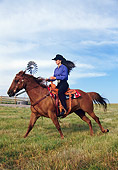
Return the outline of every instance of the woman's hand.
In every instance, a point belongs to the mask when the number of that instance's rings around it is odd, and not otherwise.
[[[50,77],[50,79],[55,80],[56,78],[57,77],[52,77],[54,76]]]
[[[47,81],[49,81],[49,78],[44,79]]]

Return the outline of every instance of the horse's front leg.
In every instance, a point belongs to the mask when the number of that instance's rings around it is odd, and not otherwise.
[[[28,128],[26,133],[24,137],[25,139],[27,137],[29,133],[32,129],[35,123],[40,116],[37,117],[32,111],[30,118],[30,120]]]
[[[49,111],[48,114],[51,119],[59,132],[62,139],[64,139],[64,136],[61,130],[61,128],[56,115],[55,112],[53,112]]]

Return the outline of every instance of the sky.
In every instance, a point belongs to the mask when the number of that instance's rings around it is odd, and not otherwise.
[[[86,92],[94,91],[99,93],[104,97],[108,99],[110,103],[118,103],[118,27],[118,0],[49,0],[18,0],[20,1],[12,0],[0,0],[0,96],[7,96],[7,91],[15,75],[21,70],[25,70],[29,61],[33,61],[37,63],[38,67],[38,71],[34,76],[38,77],[39,76],[46,78],[52,76],[55,68],[57,67],[55,61],[51,60],[58,54],[61,54],[68,60],[75,62],[76,66],[71,73],[68,81],[71,88],[78,88]]]

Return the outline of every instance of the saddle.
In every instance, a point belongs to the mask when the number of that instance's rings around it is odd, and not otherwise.
[[[57,90],[55,83],[54,85],[52,81],[50,85],[49,84],[50,92],[51,92],[53,96],[57,96],[55,97],[56,101],[57,115],[58,116],[60,111],[61,114],[63,108],[65,110],[62,105],[60,99],[59,101],[58,92],[58,88]],[[77,96],[74,98],[77,98],[81,96],[81,95],[77,90],[68,88],[66,92],[65,93],[66,96],[68,96],[69,104],[69,108],[65,115],[62,117],[65,117],[69,114],[71,110],[72,96],[73,95]],[[78,93],[77,94],[77,95],[74,94]],[[59,110],[58,108],[59,106]]]

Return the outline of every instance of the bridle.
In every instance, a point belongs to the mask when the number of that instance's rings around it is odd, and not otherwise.
[[[24,82],[24,78],[23,80],[19,75],[20,79],[19,78],[18,82],[14,90],[14,93],[16,93],[17,89],[20,84]],[[19,95],[17,94],[16,94],[17,96]]]
[[[50,92],[49,90],[48,94],[47,94],[43,97],[34,103],[30,105],[34,107],[36,105],[44,99],[49,96],[50,96]],[[22,76],[18,76],[16,77],[20,77],[17,84],[14,90],[14,93],[16,93],[18,86],[22,83],[24,83],[24,79],[22,78],[21,77]],[[26,90],[20,93],[17,93],[16,96],[17,96],[25,92],[27,92],[35,88],[39,87],[39,85],[37,85],[33,87],[28,88],[30,89],[24,89]],[[24,87],[24,84],[23,85]],[[47,89],[48,89],[48,88],[47,87]]]
[[[19,80],[14,90],[14,92],[15,94],[18,87],[21,83],[24,83],[24,79],[22,78],[21,77],[22,76],[18,76],[16,77],[20,77]],[[34,88],[40,87],[37,85],[33,87],[30,87],[21,92],[16,94],[16,96],[17,96],[25,92],[27,92],[33,89]],[[23,84],[23,86],[24,86],[24,85]]]

